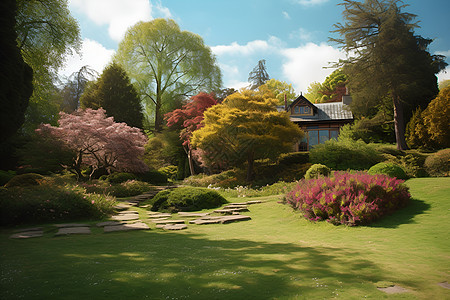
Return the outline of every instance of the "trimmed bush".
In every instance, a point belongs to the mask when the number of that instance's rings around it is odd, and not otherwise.
[[[0,170],[0,186],[2,186],[6,184],[8,182],[15,176],[15,172],[11,171],[6,171]]]
[[[330,168],[327,167],[327,166],[320,164],[314,164],[306,171],[305,178],[308,179],[313,179],[317,178],[321,176],[328,176],[331,172]]]
[[[294,153],[289,153],[281,154],[279,157],[279,164],[284,165],[300,164],[304,164],[309,163],[309,153],[307,152],[292,152]]]
[[[395,164],[382,162],[377,164],[373,166],[368,170],[368,174],[373,175],[379,174],[383,174],[386,175],[390,177],[394,177],[400,179],[407,179],[408,177],[403,168]]]
[[[160,172],[164,174],[165,174],[168,179],[175,180],[177,179],[178,167],[173,165],[168,165],[170,166],[163,167],[157,170]]]
[[[439,176],[443,176],[445,177],[450,176],[450,148],[446,149],[444,149],[437,152],[427,157],[425,161],[425,167],[427,172],[432,176],[439,177]]]
[[[79,186],[59,186],[47,184],[37,185],[39,186],[25,187],[0,188],[0,225],[11,225],[29,223],[35,223],[65,221],[85,219],[99,219],[105,216],[112,214],[116,203],[113,197],[97,194],[88,194],[85,189]]]
[[[119,173],[114,173],[108,176],[107,179],[110,183],[121,183],[129,180],[133,180],[137,178],[136,177],[135,175],[130,173],[121,172]]]
[[[366,170],[382,160],[381,155],[376,151],[374,146],[367,144],[361,140],[357,141],[346,139],[340,139],[337,141],[333,139],[321,144],[319,144],[313,147],[310,152],[310,159],[312,164],[323,164],[334,170],[346,170],[350,169],[355,170]]]
[[[168,211],[172,212],[185,211],[196,211],[204,209],[216,208],[228,202],[220,194],[213,190],[203,188],[185,187],[166,190],[160,192],[152,199],[148,202],[152,205],[151,211]]]
[[[34,173],[25,173],[27,174],[23,174],[15,176],[9,180],[5,187],[9,188],[12,187],[24,187],[28,186],[39,185],[40,181],[41,181],[45,178],[42,175]]]
[[[286,195],[284,201],[295,209],[299,210],[303,213],[304,217],[312,221],[326,220],[336,225],[341,224],[345,224],[351,226],[368,224],[402,207],[406,206],[410,199],[410,195],[408,189],[403,183],[404,181],[384,175],[372,175],[362,172],[353,173],[339,172],[335,172],[333,177],[323,177],[311,180],[300,180],[296,187]]]
[[[168,182],[167,177],[167,175],[159,171],[155,170],[151,170],[144,173],[135,174],[138,180],[153,184],[165,184]]]

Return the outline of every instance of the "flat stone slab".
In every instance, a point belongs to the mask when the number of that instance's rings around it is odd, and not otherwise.
[[[43,235],[43,231],[41,230],[34,230],[30,231],[27,231],[16,233],[10,236],[10,238],[19,239],[24,239],[38,237],[42,237]]]
[[[231,216],[225,216],[221,219],[221,223],[224,224],[238,221],[242,221],[251,220],[251,218],[250,216],[240,215],[233,215]]]
[[[155,223],[156,224],[183,224],[186,222],[183,220],[170,220],[166,219],[168,220],[161,220],[155,221],[157,220],[153,220],[151,221]]]
[[[113,207],[117,210],[126,210],[130,208],[131,207],[133,206],[127,203],[121,203],[116,205]]]
[[[89,227],[64,227],[59,229],[55,236],[65,235],[78,234],[90,234],[91,232]]]
[[[248,206],[246,205],[239,205],[229,204],[231,205],[224,206],[223,209],[247,209],[248,211]]]
[[[164,230],[182,230],[187,228],[187,225],[185,224],[168,224],[163,227]]]
[[[248,205],[255,204],[259,204],[263,202],[259,200],[249,200],[251,201],[247,201],[246,204]]]
[[[192,220],[188,223],[193,224],[200,225],[211,224],[219,224],[217,223],[224,224],[238,221],[242,221],[251,220],[251,216],[239,215],[230,215],[228,216],[214,217],[204,218],[193,220]]]
[[[191,224],[201,225],[214,224],[218,224],[222,221],[219,219],[198,219],[196,220],[192,220],[188,222]]]
[[[79,227],[88,227],[91,225],[85,224],[68,223],[66,224],[56,224],[53,226],[59,227],[57,228],[62,228]]]
[[[139,215],[135,214],[125,214],[121,215],[117,215],[113,216],[112,217],[113,220],[122,221],[136,220],[139,219]]]
[[[173,216],[169,213],[160,213],[156,214],[149,214],[148,217],[151,218],[162,218],[169,217]]]
[[[199,213],[183,212],[178,212],[179,217],[180,216],[187,217],[204,217],[209,215],[209,213]]]
[[[126,224],[110,226],[106,226],[104,227],[104,231],[105,233],[110,232],[124,231],[141,230],[146,230],[150,229],[148,225],[142,222],[135,222],[137,223],[130,224]]]
[[[128,214],[139,214],[139,212],[137,211],[131,210],[128,210],[124,211],[118,212],[119,215]]]
[[[148,205],[140,205],[141,208],[147,208],[151,206],[152,205],[146,204]]]
[[[227,214],[233,214],[235,212],[241,212],[248,211],[248,209],[246,208],[232,208],[228,209],[221,209],[213,211],[216,213]]]
[[[34,227],[30,228],[26,228],[18,229],[14,230],[14,232],[23,232],[38,231],[42,231],[43,229],[43,227]]]
[[[405,293],[410,291],[400,286],[395,285],[393,286],[392,286],[384,288],[376,288],[379,290],[388,294]]]
[[[123,222],[117,221],[104,221],[106,222],[101,222],[96,224],[97,227],[111,226],[124,224]]]
[[[444,288],[449,289],[450,289],[450,284],[447,282],[440,282],[442,283],[438,283],[438,285]]]

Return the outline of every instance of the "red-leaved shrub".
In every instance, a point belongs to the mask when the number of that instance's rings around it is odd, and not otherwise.
[[[307,180],[300,180],[295,188],[285,196],[285,202],[294,208],[300,210],[306,218],[313,221],[326,220],[336,225],[341,224],[345,224],[351,226],[368,224],[375,220],[404,206],[408,203],[410,196],[408,189],[403,183],[404,181],[389,177],[385,175],[370,175],[364,172],[360,172],[351,174],[344,172],[335,172],[333,177],[322,177],[317,179]]]

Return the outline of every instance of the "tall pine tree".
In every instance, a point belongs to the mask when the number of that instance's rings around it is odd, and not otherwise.
[[[97,82],[89,84],[85,91],[80,99],[81,107],[97,109],[101,107],[106,110],[106,115],[114,117],[115,122],[124,122],[130,126],[135,127],[142,128],[143,115],[141,103],[138,95],[129,78],[126,73],[118,64],[113,63],[106,67]]]
[[[351,0],[343,0],[345,24],[337,23],[335,31],[343,37],[339,39],[332,38],[331,40],[339,43],[350,57],[340,62],[350,79],[349,85],[354,99],[353,108],[363,115],[377,114],[379,107],[393,106],[393,111],[397,148],[406,150],[405,133],[405,125],[417,107],[425,108],[428,103],[437,95],[438,91],[436,74],[446,66],[443,56],[432,56],[427,50],[431,40],[415,35],[414,28],[418,25],[411,23],[417,16],[401,11],[405,6],[401,0],[366,0],[362,2]]]

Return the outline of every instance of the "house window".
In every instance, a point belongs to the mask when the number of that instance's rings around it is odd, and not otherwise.
[[[299,146],[299,151],[307,151],[312,150],[310,149],[316,145],[321,144],[322,144],[331,139],[337,139],[339,132],[340,131],[336,128],[322,129],[315,129],[309,128],[305,130],[305,136],[304,138],[301,142]]]
[[[305,115],[311,115],[311,107],[307,106],[295,106],[294,109],[294,114]]]

